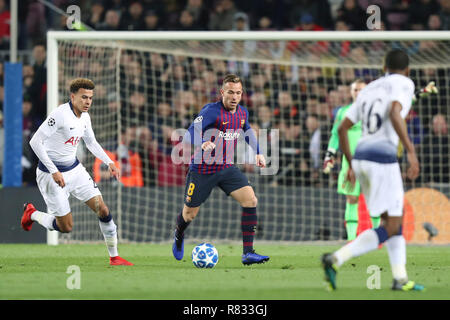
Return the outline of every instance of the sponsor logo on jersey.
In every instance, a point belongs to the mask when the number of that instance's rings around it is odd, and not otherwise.
[[[71,137],[71,138],[67,140],[64,144],[70,144],[74,146],[77,145],[80,140],[80,137]]]
[[[227,141],[230,140],[234,140],[239,138],[240,134],[239,132],[231,132],[227,131],[227,132],[220,131],[219,134],[219,138],[222,138]]]

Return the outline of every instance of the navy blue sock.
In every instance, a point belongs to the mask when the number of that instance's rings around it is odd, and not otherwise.
[[[53,225],[54,230],[61,232],[57,224],[56,217],[53,221],[52,225]]]
[[[177,216],[176,225],[177,223],[176,230],[176,237],[181,240],[184,236],[184,232],[190,223],[191,222],[186,222],[183,217],[182,212]]]
[[[253,251],[253,245],[257,221],[256,207],[242,207],[243,212],[242,213],[241,226],[243,241],[243,253],[245,254]]]
[[[107,223],[111,221],[112,220],[112,216],[110,212],[109,212],[107,216],[105,217],[99,217],[99,220],[102,222]]]
[[[386,229],[382,226],[379,227],[373,230],[378,234],[379,244],[380,244],[384,243],[388,238],[388,234]]]

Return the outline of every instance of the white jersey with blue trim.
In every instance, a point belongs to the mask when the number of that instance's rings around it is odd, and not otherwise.
[[[92,131],[90,117],[87,112],[83,112],[79,118],[75,114],[71,106],[70,102],[69,102],[59,106],[59,107],[52,111],[40,128],[48,138],[44,143],[45,148],[50,159],[55,163],[69,165],[75,161],[76,157],[77,146],[81,139],[88,131]]]
[[[392,104],[395,100],[402,105],[401,114],[402,118],[406,117],[411,107],[415,87],[413,81],[407,77],[399,74],[386,74],[386,75],[368,84],[359,94],[355,102],[347,111],[346,116],[354,123],[361,121],[362,134],[354,154],[354,159],[367,160],[376,162],[387,163],[397,162],[397,150],[399,138],[391,122],[389,114],[390,114]]]
[[[39,167],[51,173],[71,166],[77,161],[76,155],[78,144],[82,138],[88,149],[97,157],[107,164],[112,163],[112,161],[97,142],[92,128],[90,116],[87,112],[82,112],[80,117],[75,116],[71,101],[61,105],[52,111],[36,132],[30,142],[32,148],[38,157],[41,163]]]

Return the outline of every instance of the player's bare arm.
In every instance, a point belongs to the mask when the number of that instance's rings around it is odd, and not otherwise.
[[[414,180],[418,177],[419,173],[419,163],[416,154],[414,146],[408,136],[407,131],[406,125],[400,113],[402,106],[398,101],[393,101],[391,109],[389,116],[393,126],[400,140],[407,152],[407,158],[410,165],[407,171],[407,175],[409,179]]]
[[[350,119],[346,117],[341,123],[338,129],[339,141],[339,143],[345,156],[348,161],[349,165],[349,167],[346,178],[351,184],[351,186],[354,186],[355,184],[356,179],[353,171],[351,163],[352,159],[352,155],[350,150],[350,146],[348,138],[348,131],[354,124]]]

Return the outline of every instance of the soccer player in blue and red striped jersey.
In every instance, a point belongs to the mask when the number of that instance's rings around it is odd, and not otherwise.
[[[212,190],[216,186],[220,187],[226,194],[232,196],[242,207],[241,225],[243,241],[243,247],[242,264],[247,265],[268,261],[270,257],[257,254],[253,248],[253,243],[257,221],[256,207],[257,201],[254,191],[245,175],[234,164],[235,148],[239,138],[243,138],[253,149],[256,155],[256,166],[265,167],[265,158],[260,152],[256,137],[248,122],[248,110],[239,104],[243,91],[242,79],[233,74],[228,74],[224,79],[220,90],[221,100],[217,102],[206,104],[202,109],[197,117],[189,127],[184,139],[194,145],[195,149],[186,179],[183,211],[178,215],[173,247],[173,255],[178,260],[183,259],[184,249],[184,231],[197,215],[201,205],[209,196]]]

